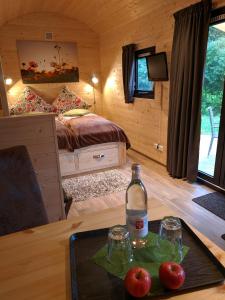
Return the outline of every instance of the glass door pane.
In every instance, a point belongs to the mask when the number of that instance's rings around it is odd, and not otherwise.
[[[210,178],[213,178],[215,174],[217,148],[218,144],[218,134],[220,125],[222,101],[223,101],[223,90],[225,71],[225,21],[218,24],[210,26],[209,33],[205,68],[202,94],[201,121],[201,135],[200,140],[199,163],[198,170]]]

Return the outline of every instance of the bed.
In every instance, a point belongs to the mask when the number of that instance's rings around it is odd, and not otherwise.
[[[57,115],[56,120],[56,133],[58,141],[60,168],[62,176],[72,176],[84,173],[89,173],[97,170],[120,166],[126,163],[126,151],[130,146],[129,140],[123,130],[115,124],[95,114],[89,112],[90,105],[65,86],[60,91],[58,95],[50,105],[30,87],[26,87],[16,101],[10,107],[10,115],[38,113],[54,113]],[[84,112],[80,115],[81,111]]]
[[[56,132],[58,141],[59,155],[61,174],[63,177],[68,176],[80,175],[82,173],[89,173],[98,170],[121,166],[126,163],[126,149],[130,148],[130,143],[124,131],[114,123],[104,118],[92,113],[78,117],[65,117],[61,116],[56,118]]]

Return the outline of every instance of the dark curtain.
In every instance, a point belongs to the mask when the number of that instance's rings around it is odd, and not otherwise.
[[[130,45],[123,46],[122,49],[122,64],[123,82],[125,102],[126,103],[132,103],[134,102],[134,98],[133,96],[134,92],[135,80],[135,44],[128,44]]]
[[[186,178],[192,182],[196,180],[198,169],[198,162],[200,135],[201,113],[201,101],[202,83],[207,44],[209,23],[210,21],[211,1],[207,0],[196,4],[182,10],[174,14],[175,20],[175,25],[173,41],[170,82],[170,96],[168,130],[167,170],[172,177],[181,178]]]

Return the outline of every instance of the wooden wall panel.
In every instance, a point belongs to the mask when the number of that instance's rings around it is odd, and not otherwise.
[[[122,46],[131,43],[137,44],[137,48],[140,49],[152,46],[156,46],[156,52],[167,51],[168,65],[170,71],[171,54],[174,23],[173,13],[198,1],[194,0],[184,0],[182,1],[161,1],[156,5],[147,9],[149,13],[129,23],[120,25],[115,16],[114,21],[116,25],[107,32],[101,32],[100,45],[101,68],[103,96],[103,115],[117,123],[126,131],[131,142],[132,148],[163,164],[166,164],[167,138],[167,128],[169,99],[169,82],[156,83],[155,100],[141,99],[136,98],[134,104],[124,104],[122,77],[122,50]],[[160,143],[164,148],[162,153],[153,148],[153,143]],[[217,6],[225,5],[225,0],[213,2]]]
[[[55,120],[54,115],[44,114],[40,115],[11,117],[6,117],[0,118],[0,149],[11,147],[18,145],[25,145],[29,153],[39,183],[49,219],[52,222],[64,218],[64,208],[61,184],[61,179],[58,160],[58,148],[56,144],[57,142],[55,134]]]
[[[44,13],[33,13],[10,21],[0,28],[0,54],[2,61],[3,69],[5,76],[13,78],[14,85],[8,89],[8,102],[13,104],[24,88],[24,85],[21,80],[16,44],[16,40],[45,40],[45,32],[53,32],[53,41],[75,42],[77,43],[78,53],[78,64],[80,76],[80,82],[76,83],[70,83],[66,85],[78,95],[86,100],[89,104],[93,104],[93,92],[90,85],[91,75],[94,73],[100,76],[99,42],[98,35],[84,24],[78,21],[55,14],[42,12]],[[48,102],[51,103],[65,84],[65,83],[56,83],[54,84],[37,84],[29,85]],[[101,114],[101,101],[100,84],[98,84],[96,93],[97,111]]]
[[[0,60],[0,117],[4,115],[7,116],[9,115],[8,103],[7,98],[7,94],[4,82],[4,76],[1,62],[1,58]]]

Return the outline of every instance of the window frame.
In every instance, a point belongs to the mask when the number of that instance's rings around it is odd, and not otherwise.
[[[219,145],[219,140],[220,138],[220,143],[222,143],[223,139],[218,136],[217,153],[216,152],[215,164],[214,175],[212,176],[202,171],[198,170],[197,180],[198,180],[209,186],[219,190],[220,192],[220,189],[224,189],[224,185],[225,184],[221,183],[221,177],[224,182],[224,177],[221,176],[221,172],[222,168],[225,168],[225,165],[222,159],[223,154],[225,151],[225,145],[221,146],[221,144]],[[211,15],[210,22],[209,26],[217,25],[217,24],[225,22],[225,6],[223,6],[223,7],[212,10]],[[223,118],[222,110],[225,102],[225,100],[222,100],[221,107],[220,125],[222,129],[223,132],[225,132],[225,128],[221,126],[224,123],[222,118]],[[225,133],[220,134],[223,136],[224,134]],[[222,160],[222,165],[221,163]]]
[[[142,49],[135,51],[135,86],[134,97],[141,98],[154,99],[155,97],[155,85],[153,81],[153,90],[151,91],[138,90],[136,87],[138,86],[138,58],[143,57],[147,57],[153,54],[155,54],[155,46],[151,46],[153,47],[150,47]],[[148,65],[147,63],[147,67],[148,69]]]

